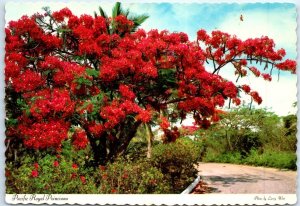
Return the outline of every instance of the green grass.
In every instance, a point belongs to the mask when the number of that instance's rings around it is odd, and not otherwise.
[[[296,170],[297,168],[296,164],[297,160],[297,158],[296,153],[291,152],[279,151],[266,150],[262,153],[261,154],[256,150],[252,150],[248,156],[244,157],[239,153],[237,152],[228,153],[230,152],[223,153],[221,154],[211,150],[208,150],[205,157],[204,156],[203,161],[208,162],[232,163],[235,164],[244,164],[258,166],[272,167],[276,168],[285,169]]]
[[[275,168],[287,169],[296,170],[297,168],[296,164],[297,158],[296,153],[291,152],[277,151],[266,150],[264,153],[260,154],[255,150],[252,150],[249,156],[246,157],[243,161],[243,163],[258,166],[274,167]]]

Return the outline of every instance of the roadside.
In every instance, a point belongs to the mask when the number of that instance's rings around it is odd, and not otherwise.
[[[211,193],[236,194],[292,194],[296,193],[296,181],[297,171],[285,171],[277,169],[272,168],[256,167],[243,165],[239,165],[219,163],[199,163],[198,168],[199,174],[203,180],[196,186],[194,194]]]

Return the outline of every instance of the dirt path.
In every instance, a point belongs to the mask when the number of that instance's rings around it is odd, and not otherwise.
[[[253,193],[260,194],[292,194],[296,193],[296,177],[297,175],[295,171],[282,171],[277,169],[239,165],[216,163],[200,163],[198,167],[199,173],[201,177],[208,185],[209,191],[212,193],[239,194],[249,194]]]

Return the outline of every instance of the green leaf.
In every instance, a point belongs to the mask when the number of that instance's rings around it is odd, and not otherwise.
[[[161,82],[169,83],[172,84],[176,84],[176,78],[175,73],[176,75],[176,70],[174,69],[161,69],[157,72],[159,73],[159,78]]]
[[[7,119],[5,122],[8,126],[17,125],[18,121],[19,120],[15,119],[11,118],[12,119]]]
[[[59,28],[58,27],[57,32],[62,32],[60,33],[67,32],[71,32],[72,30],[71,29]]]
[[[92,81],[89,80],[82,77],[80,77],[76,79],[76,82],[81,85],[84,84],[85,85],[92,86],[93,85]]]
[[[112,14],[113,19],[114,18],[118,16],[119,14],[120,16],[121,4],[120,2],[116,2],[115,6],[113,7]]]
[[[108,17],[105,11],[100,7],[99,6],[100,15],[103,17],[107,19]]]
[[[47,75],[51,73],[53,71],[51,70],[47,70],[42,73],[45,75]]]
[[[98,77],[99,75],[99,71],[98,71],[94,69],[92,69],[86,68],[86,72],[89,76]]]

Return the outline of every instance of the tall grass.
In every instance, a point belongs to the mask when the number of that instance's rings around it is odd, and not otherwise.
[[[296,164],[297,160],[297,158],[296,153],[285,151],[278,151],[266,150],[262,153],[261,153],[256,150],[251,150],[251,152],[245,157],[244,157],[238,152],[231,152],[219,153],[215,151],[211,150],[208,150],[204,158],[203,159],[204,162],[218,162],[223,163],[244,164],[258,166],[272,167],[276,168],[285,169],[296,170],[297,168]]]

